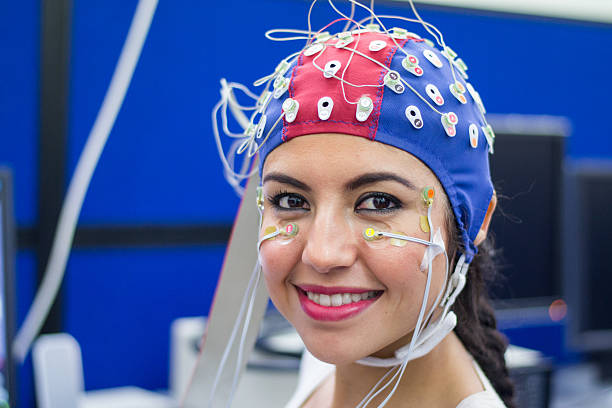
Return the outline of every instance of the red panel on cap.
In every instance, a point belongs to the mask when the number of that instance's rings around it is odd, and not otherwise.
[[[315,62],[322,70],[330,60],[338,60],[342,64],[335,76],[341,77],[352,52],[332,45],[326,47],[322,53],[316,53],[311,56],[300,55],[296,66],[293,70],[288,95],[300,103],[295,122],[289,123],[283,120],[283,141],[297,136],[316,133],[343,133],[375,139],[381,104],[385,86],[371,87],[355,87],[345,83],[344,88],[347,100],[355,104],[348,104],[344,98],[341,86],[341,81],[335,78],[325,78],[322,71],[316,68],[312,63],[316,58]],[[397,48],[390,37],[384,34],[367,32],[353,35],[354,40],[346,48],[355,49],[389,67]],[[347,70],[344,75],[345,80],[356,85],[382,85],[384,76],[389,71],[358,54],[354,54]],[[356,102],[365,94],[373,100],[374,108],[366,122],[360,122],[356,119]],[[319,120],[317,104],[319,99],[326,96],[331,97],[334,103],[330,118],[326,120]],[[379,51],[369,51],[369,43],[375,40],[381,40],[387,43],[386,47]],[[403,46],[407,40],[396,40],[399,45]],[[331,39],[327,44],[335,44],[338,39]],[[379,69],[372,70],[372,65],[378,66]]]

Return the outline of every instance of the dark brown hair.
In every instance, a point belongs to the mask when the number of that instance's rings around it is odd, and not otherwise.
[[[458,321],[455,332],[467,350],[477,362],[506,406],[510,408],[517,408],[514,399],[514,386],[509,376],[505,361],[504,354],[508,344],[507,339],[497,329],[497,323],[488,293],[488,286],[498,275],[495,259],[496,253],[491,233],[479,246],[479,250],[470,264],[465,287],[451,308],[457,314]],[[447,229],[452,232],[449,237],[449,253],[454,261],[451,267],[452,272],[461,250],[459,236],[453,216],[449,213],[447,225],[453,226]]]

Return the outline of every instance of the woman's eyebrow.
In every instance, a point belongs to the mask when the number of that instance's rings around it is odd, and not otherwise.
[[[384,181],[394,181],[399,183],[412,190],[417,190],[416,186],[412,182],[393,173],[385,172],[378,172],[374,173],[369,173],[363,174],[357,177],[346,184],[346,188],[349,192],[357,189],[366,185]]]
[[[288,184],[305,191],[310,193],[311,188],[307,185],[300,181],[294,178],[284,174],[280,173],[274,173],[274,172],[266,175],[263,180],[263,184],[269,181],[276,181],[284,184]]]

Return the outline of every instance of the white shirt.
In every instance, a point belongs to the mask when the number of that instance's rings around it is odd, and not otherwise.
[[[335,369],[333,365],[325,363],[317,359],[306,350],[303,355],[301,362],[297,388],[293,396],[284,408],[300,408],[315,390]],[[477,373],[484,387],[483,391],[470,395],[458,404],[456,408],[505,408],[505,406],[488,379],[482,371],[478,364],[474,360],[474,365]]]

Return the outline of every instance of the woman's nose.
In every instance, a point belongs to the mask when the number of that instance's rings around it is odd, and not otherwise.
[[[354,234],[346,219],[340,215],[326,214],[317,214],[314,219],[309,229],[302,255],[302,261],[320,273],[328,273],[335,269],[351,267],[356,261],[357,257],[357,248]]]

